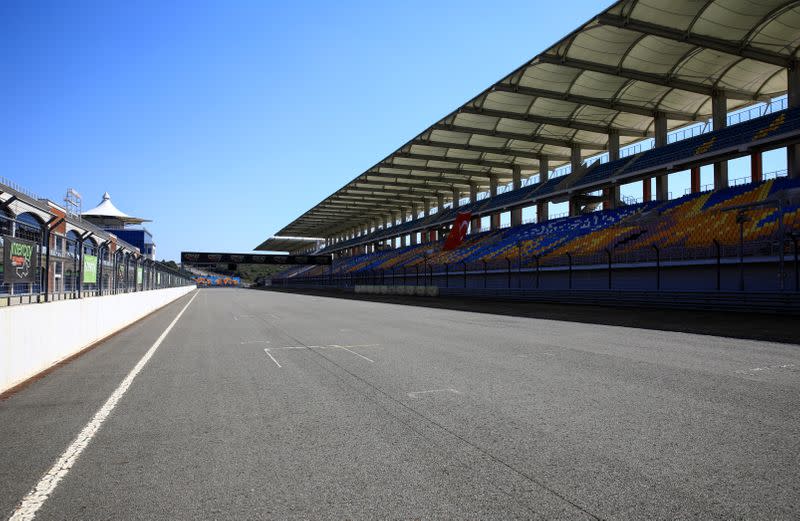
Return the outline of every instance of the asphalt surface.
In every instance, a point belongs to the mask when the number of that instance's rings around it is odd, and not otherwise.
[[[202,289],[37,514],[36,519],[670,519],[797,519],[800,513],[800,347],[791,344],[572,321],[513,316],[306,295],[240,290]],[[10,515],[192,297],[186,296],[0,402],[0,512]]]

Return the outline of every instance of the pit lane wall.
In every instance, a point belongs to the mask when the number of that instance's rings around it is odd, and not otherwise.
[[[133,323],[158,309],[195,290],[194,285],[172,288],[88,298],[0,308],[0,394],[20,384]]]

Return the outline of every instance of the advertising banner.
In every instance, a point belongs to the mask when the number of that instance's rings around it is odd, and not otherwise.
[[[3,283],[33,283],[38,282],[38,257],[36,249],[36,243],[18,238],[7,236],[3,236],[4,245],[3,266]]]
[[[199,252],[181,252],[181,262],[185,264],[218,264],[222,263],[239,264],[249,264],[290,265],[294,264],[303,265],[331,265],[332,261],[332,255],[286,255],[264,254],[242,254]]]
[[[97,283],[98,258],[92,255],[84,254],[83,258],[82,275],[82,279],[83,283]]]
[[[136,284],[141,284],[143,280],[143,268],[141,267],[137,267],[136,280]]]

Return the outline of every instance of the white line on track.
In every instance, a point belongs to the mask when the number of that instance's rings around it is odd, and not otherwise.
[[[265,352],[280,369],[282,367],[272,354],[271,355],[270,350],[269,348],[265,348],[264,350]]]
[[[443,392],[449,392],[455,394],[461,394],[458,390],[451,388],[445,389],[437,389],[412,392],[407,393],[408,396],[415,399],[418,395],[423,394]]]
[[[254,344],[265,343],[270,343],[270,341],[266,340],[253,340],[251,341],[244,341],[240,342],[240,345]]]
[[[198,290],[120,384],[103,405],[95,414],[56,462],[44,475],[37,484],[22,500],[9,519],[9,521],[33,520],[37,512],[60,482],[68,473],[74,465],[82,452],[89,444],[134,380],[199,293]]]
[[[330,347],[343,349],[344,350],[353,354],[371,363],[375,363],[373,362],[375,361],[362,355],[354,351],[353,351],[347,347],[339,345],[331,345]]]
[[[264,349],[265,352],[278,367],[282,367],[271,353],[272,350],[285,350],[308,349],[316,348],[319,349],[342,349],[371,363],[375,361],[348,348],[371,347],[375,347],[380,345],[378,344],[344,345],[332,344],[330,345],[286,346],[267,348]]]

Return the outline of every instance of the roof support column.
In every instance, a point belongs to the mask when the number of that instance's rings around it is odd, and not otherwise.
[[[444,207],[445,203],[444,200],[444,196],[441,194],[437,194],[437,212],[439,213],[443,212],[445,208]]]
[[[661,147],[667,145],[667,118],[665,114],[661,112],[657,112],[654,119],[655,147]]]
[[[658,112],[654,119],[655,143],[655,147],[664,147],[667,143],[667,119],[665,114]],[[668,198],[668,173],[666,172],[655,176],[656,184],[656,199],[659,201],[666,201]],[[645,182],[648,183],[650,179],[646,179]]]
[[[579,144],[573,144],[570,151],[571,172],[577,172],[581,165],[581,149]]]
[[[412,220],[415,220],[419,218],[419,207],[418,203],[412,203],[411,206]]]
[[[609,187],[603,189],[603,210],[613,209],[617,208],[621,199],[620,194],[620,188],[619,184],[614,183]]]
[[[577,196],[572,196],[569,200],[569,217],[575,217],[581,215],[581,207]]]
[[[540,183],[546,182],[549,178],[549,156],[540,156],[539,161],[539,179]]]
[[[549,204],[545,200],[541,202],[537,203],[536,207],[537,213],[537,223],[546,222],[549,218]]]
[[[431,205],[431,201],[427,198],[423,200],[423,212],[425,217],[429,216],[430,215]]]
[[[794,61],[787,71],[788,85],[788,109],[800,107],[800,61]],[[787,171],[789,178],[797,179],[800,178],[800,144],[787,145]]]
[[[498,192],[498,176],[494,174],[491,174],[489,179],[490,181],[490,196],[493,197],[497,196]],[[501,213],[497,212],[490,215],[490,229],[495,230],[500,228],[500,214]]]
[[[648,202],[652,200],[652,182],[651,184],[652,178],[648,177],[642,180],[643,188],[642,186],[643,201]]]
[[[668,175],[666,172],[662,174],[655,177],[656,185],[656,199],[659,201],[666,201],[669,199],[668,180]]]
[[[609,162],[618,160],[620,153],[620,148],[619,131],[615,129],[610,129],[608,136],[608,146]]]
[[[700,166],[696,166],[691,168],[690,173],[690,191],[692,194],[700,192]]]
[[[457,187],[453,186],[452,189],[452,208],[455,209],[459,207],[460,205],[460,191]]]
[[[763,178],[762,151],[754,151],[751,155],[751,182],[761,182]]]
[[[512,171],[512,188],[515,190],[519,190],[522,185],[522,170],[521,166],[515,165]],[[522,223],[522,207],[511,208],[510,222],[511,226],[520,226]]]
[[[717,91],[712,94],[712,116],[713,130],[719,130],[727,126],[727,99],[723,91]],[[714,190],[724,189],[728,187],[728,166],[727,161],[722,161],[714,164]]]
[[[473,216],[471,220],[470,227],[470,233],[474,234],[479,232],[481,224],[480,221],[480,217]],[[477,184],[471,183],[470,186],[470,203],[474,203],[477,202],[478,190]]]

